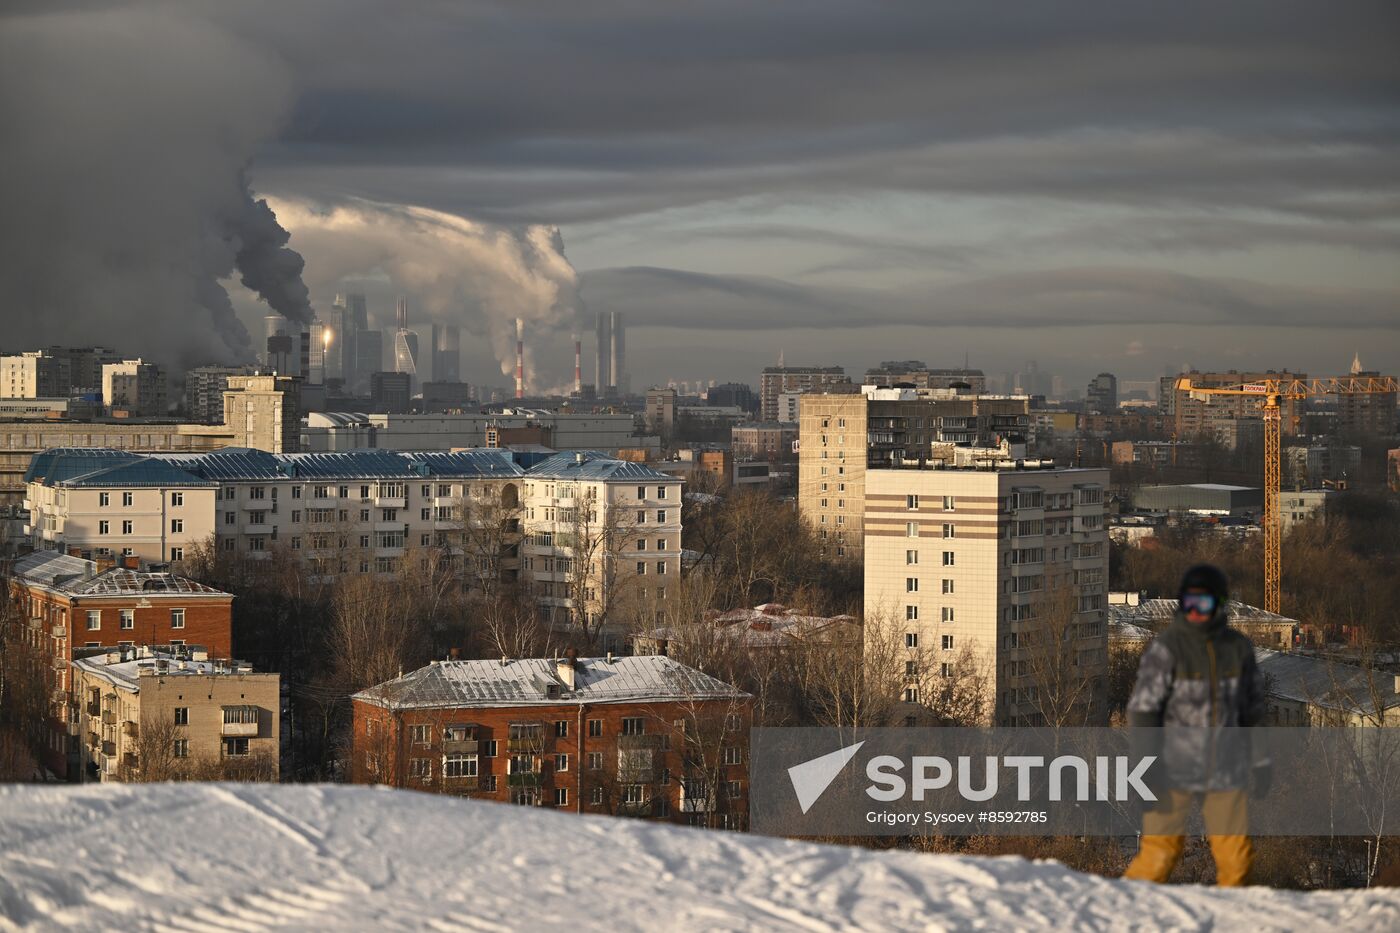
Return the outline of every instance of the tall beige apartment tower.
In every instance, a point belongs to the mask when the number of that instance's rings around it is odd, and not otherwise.
[[[1004,441],[1023,439],[1029,429],[1029,399],[1025,396],[986,396],[961,394],[953,390],[847,386],[813,390],[801,395],[799,419],[799,510],[818,536],[828,555],[859,557],[863,546],[863,509],[866,469],[902,463],[950,459],[957,445],[993,446]]]
[[[1081,725],[1105,723],[1106,630],[1108,555],[1104,494],[1109,477],[1107,469],[1054,468],[1049,462],[987,459],[968,467],[917,466],[871,469],[864,473],[865,603],[867,638],[900,636],[910,659],[904,701],[918,705],[940,676],[951,676],[960,652],[970,650],[988,687],[987,725]],[[883,635],[868,620],[885,619]]]
[[[224,425],[235,436],[231,446],[254,448],[272,453],[292,453],[299,449],[301,428],[299,378],[279,375],[234,375],[228,377],[224,400]]]

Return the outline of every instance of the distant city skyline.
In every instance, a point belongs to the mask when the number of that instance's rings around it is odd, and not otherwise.
[[[16,347],[121,342],[139,326],[147,353],[175,370],[253,355],[270,306],[301,321],[328,312],[337,292],[364,292],[378,328],[389,331],[394,295],[408,297],[424,344],[434,323],[461,328],[462,372],[485,385],[511,382],[515,319],[526,321],[528,368],[542,385],[572,383],[572,332],[587,332],[599,311],[624,316],[634,390],[712,357],[714,378],[750,381],[784,349],[790,361],[861,369],[898,354],[1001,373],[1032,357],[1073,385],[1105,370],[1146,379],[1168,366],[1341,372],[1357,349],[1374,369],[1400,371],[1400,152],[1395,6],[1246,2],[1153,8],[1071,2],[1015,11],[931,2],[862,7],[833,3],[674,3],[640,13],[635,3],[431,6],[406,19],[389,3],[306,0],[288,17],[261,3],[19,3],[0,14],[0,60],[17,79],[0,82],[8,126],[0,148],[18,184],[5,191],[1,289],[16,310],[6,340]]]

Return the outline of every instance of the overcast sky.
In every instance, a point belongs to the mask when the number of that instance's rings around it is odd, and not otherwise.
[[[1400,6],[1392,2],[1056,3],[668,2],[291,0],[209,4],[12,2],[0,21],[6,157],[2,264],[23,254],[25,275],[0,276],[25,338],[74,338],[42,313],[73,280],[153,268],[199,237],[200,184],[232,184],[240,167],[255,196],[268,198],[303,257],[312,306],[324,308],[346,283],[363,288],[386,323],[399,290],[435,317],[468,326],[465,379],[502,384],[498,319],[511,319],[511,283],[518,281],[543,385],[565,380],[574,309],[625,311],[634,387],[671,378],[753,381],[773,361],[864,367],[891,358],[978,366],[995,376],[1033,360],[1075,385],[1104,369],[1135,380],[1181,365],[1343,372],[1357,350],[1367,366],[1400,371]],[[137,320],[153,314],[139,281],[110,287],[84,331],[138,352]],[[267,306],[231,281],[232,301],[254,336]],[[579,279],[567,275],[533,226],[557,227]],[[84,268],[62,246],[95,227]],[[421,208],[462,222],[400,225]],[[186,341],[177,348],[182,362],[218,349]],[[348,207],[362,220],[351,230],[328,220]],[[102,220],[89,220],[72,200],[103,204]]]

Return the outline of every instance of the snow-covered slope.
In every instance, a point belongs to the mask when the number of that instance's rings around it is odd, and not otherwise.
[[[470,931],[493,929],[632,930],[715,929],[812,930],[983,929],[1400,929],[1400,893],[1390,891],[1302,894],[1253,889],[1231,892],[1105,880],[1015,858],[981,859],[870,851],[575,815],[369,788],[184,784],[160,786],[0,787],[0,927],[111,929],[258,930],[269,928]]]

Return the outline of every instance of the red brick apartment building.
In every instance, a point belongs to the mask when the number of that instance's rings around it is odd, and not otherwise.
[[[32,552],[15,560],[10,572],[10,597],[24,628],[27,646],[34,650],[51,704],[47,724],[30,723],[29,728],[46,730],[44,765],[57,775],[69,774],[76,765],[76,715],[72,704],[70,663],[79,648],[203,645],[211,658],[230,658],[232,595],[173,574],[140,569],[135,558],[124,558],[125,565],[100,569],[96,562],[54,551]]]
[[[704,826],[739,829],[747,826],[749,730],[752,722],[752,697],[699,671],[661,656],[440,661],[353,696],[352,779],[357,783],[373,783],[586,813],[627,815]]]

